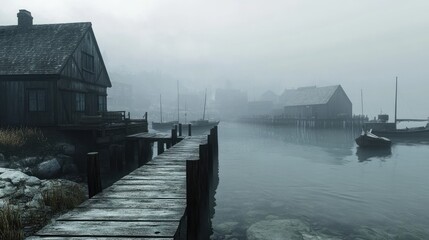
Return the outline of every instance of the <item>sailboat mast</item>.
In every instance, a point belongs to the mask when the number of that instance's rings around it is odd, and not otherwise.
[[[178,123],[180,122],[179,107],[180,106],[179,103],[179,81],[177,81],[177,115]]]
[[[205,115],[206,105],[206,101],[207,89],[205,89],[205,96],[204,107],[203,116],[203,120],[205,120]]]
[[[361,88],[361,114],[363,118],[364,113],[362,112],[364,112],[363,101],[363,92]]]
[[[162,113],[162,99],[161,101],[162,96],[160,93],[160,122],[162,123],[163,122]]]
[[[395,127],[396,129],[397,119],[397,95],[398,81],[398,77],[396,77],[396,82],[395,97]]]

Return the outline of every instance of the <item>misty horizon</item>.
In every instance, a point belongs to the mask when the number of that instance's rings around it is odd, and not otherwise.
[[[258,1],[211,1],[207,2],[189,1],[126,1],[128,3],[96,1],[87,2],[77,1],[50,2],[38,0],[33,2],[17,1],[3,3],[0,12],[1,25],[16,25],[16,14],[20,8],[30,10],[34,18],[34,24],[48,24],[70,22],[91,22],[104,60],[113,83],[120,82],[136,85],[151,86],[154,81],[166,82],[159,88],[149,89],[153,95],[166,94],[165,91],[175,92],[176,80],[192,92],[200,92],[207,88],[211,91],[221,88],[239,89],[247,92],[249,101],[258,100],[261,94],[270,90],[280,95],[285,89],[312,86],[342,85],[353,104],[353,114],[361,114],[361,89],[363,93],[364,114],[373,117],[381,112],[389,114],[393,119],[394,111],[395,77],[399,76],[398,101],[398,118],[427,118],[429,114],[425,107],[428,85],[426,81],[429,71],[425,64],[427,60],[429,33],[425,30],[429,20],[425,10],[429,8],[429,3],[424,1],[403,2],[399,1],[344,1],[334,0],[321,2],[299,1],[272,1],[263,3]]]

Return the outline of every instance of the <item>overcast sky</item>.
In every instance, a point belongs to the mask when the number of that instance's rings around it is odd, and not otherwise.
[[[280,1],[272,0],[259,1],[249,0],[217,0],[213,1],[195,0],[150,0],[109,1],[105,0],[12,0],[0,0],[0,25],[13,25],[17,23],[16,14],[20,8],[33,12],[34,24],[92,21],[94,31],[109,72],[157,72],[175,77],[185,84],[201,88],[212,88],[230,86],[248,91],[251,101],[267,89],[280,94],[284,89],[312,85],[322,86],[341,84],[353,103],[354,113],[361,113],[360,92],[363,88],[365,113],[371,115],[377,114],[381,111],[393,114],[394,104],[394,77],[399,76],[399,117],[419,117],[424,118],[429,116],[429,0],[284,0]]]

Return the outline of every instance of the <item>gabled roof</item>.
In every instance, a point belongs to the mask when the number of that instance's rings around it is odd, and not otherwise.
[[[291,90],[287,88],[280,97],[280,102],[282,106],[292,106],[313,105],[326,104],[331,98],[337,89],[342,87],[340,85],[333,86],[319,87],[312,86],[314,87],[305,87]]]
[[[269,90],[265,92],[261,95],[260,100],[265,101],[275,101],[277,100],[279,96],[277,94],[270,90]]]
[[[33,25],[27,28],[22,28],[16,25],[12,26],[0,26],[0,75],[13,75],[36,74],[59,74],[65,64],[74,51],[85,34],[91,27],[91,23],[87,22],[81,23],[49,24],[37,25]]]

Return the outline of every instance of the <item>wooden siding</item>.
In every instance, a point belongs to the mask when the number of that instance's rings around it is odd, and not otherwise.
[[[351,102],[344,91],[340,86],[335,92],[329,101],[327,105],[327,113],[330,117],[331,118],[351,118],[352,116],[352,104]]]
[[[88,83],[106,87],[110,87],[111,86],[107,71],[105,66],[94,35],[91,28],[85,35],[74,52],[61,72],[61,75],[65,77]],[[89,71],[83,67],[82,58],[85,53],[93,56],[94,62],[94,67],[93,71]]]
[[[41,126],[48,126],[55,123],[54,102],[54,82],[50,81],[0,81],[1,95],[0,107],[1,113],[0,117],[2,125],[18,125]],[[29,105],[28,92],[33,89],[46,90],[45,107],[45,111],[37,112],[29,112]]]
[[[284,114],[286,118],[301,119],[329,119],[348,118],[352,118],[352,104],[343,89],[340,86],[335,92],[330,99],[327,104],[308,105],[296,106],[288,106],[284,108]]]

